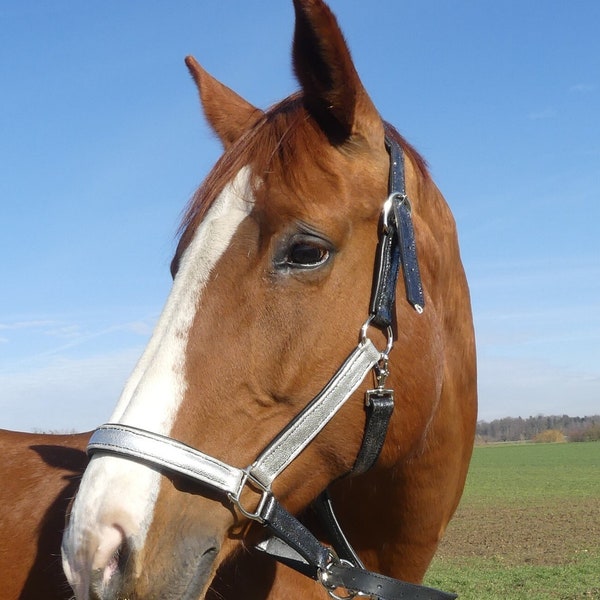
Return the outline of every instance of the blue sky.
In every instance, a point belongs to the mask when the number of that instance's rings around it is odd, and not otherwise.
[[[289,55],[293,25],[292,1],[145,1],[88,3],[27,1],[0,4],[0,165],[0,279],[0,427],[28,430],[76,430],[93,428],[108,418],[128,375],[149,337],[170,288],[169,266],[182,209],[221,151],[199,112],[196,93],[182,61],[190,52],[217,77],[262,108],[295,91]],[[404,2],[397,0],[331,0],[364,82],[380,111],[426,156],[435,180],[454,211],[471,288],[478,342],[480,419],[541,414],[589,415],[600,412],[600,41],[600,3],[593,1]]]

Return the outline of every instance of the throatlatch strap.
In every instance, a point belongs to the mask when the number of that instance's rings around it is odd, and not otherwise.
[[[312,502],[312,506],[315,510],[317,515],[321,523],[325,528],[328,540],[332,545],[338,557],[349,562],[356,567],[364,568],[362,561],[346,537],[339,523],[334,511],[331,498],[328,491],[326,490]]]

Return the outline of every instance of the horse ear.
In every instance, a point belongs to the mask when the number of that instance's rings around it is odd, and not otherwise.
[[[294,70],[303,90],[305,106],[333,143],[342,143],[354,135],[369,138],[373,130],[381,140],[381,118],[363,86],[354,66],[348,47],[334,15],[322,0],[294,0],[296,16],[293,50],[293,60]]]
[[[257,122],[263,113],[229,88],[217,80],[201,67],[194,57],[188,56],[185,61],[198,89],[203,110],[210,126],[217,135],[226,149],[236,141]]]

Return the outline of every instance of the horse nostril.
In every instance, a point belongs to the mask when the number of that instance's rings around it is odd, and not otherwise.
[[[92,564],[92,573],[90,583],[90,600],[106,600],[115,598],[122,585],[124,572],[131,553],[130,546],[122,529],[117,524],[104,528]]]
[[[212,546],[212,547],[207,548],[201,555],[203,558],[208,557],[215,557],[218,552],[218,548],[216,546]]]
[[[122,546],[125,542],[125,535],[123,529],[117,524],[101,526],[97,536],[97,544],[91,565],[93,570],[104,569],[120,551]]]

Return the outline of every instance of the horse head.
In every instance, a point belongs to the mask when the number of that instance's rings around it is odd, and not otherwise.
[[[173,286],[150,342],[127,383],[110,423],[176,440],[242,472],[326,385],[357,344],[370,308],[383,205],[388,195],[389,153],[385,143],[387,129],[360,80],[335,18],[321,0],[295,0],[294,68],[301,90],[268,110],[259,110],[208,74],[192,57],[185,60],[199,91],[205,115],[224,146],[224,153],[190,203],[172,264]],[[365,476],[344,479],[360,451],[366,419],[363,393],[373,382],[358,380],[342,407],[269,483],[269,490],[291,514],[298,514],[334,481],[333,495],[355,494],[370,510],[359,519],[378,540],[375,547],[358,525],[353,528],[358,550],[368,564],[392,571],[402,561],[401,576],[419,581],[462,492],[474,427],[474,351],[468,292],[458,252],[454,222],[421,157],[389,127],[387,133],[402,149],[426,308],[422,315],[408,302],[397,300],[390,329],[395,340],[387,385],[396,389],[396,408],[377,465]],[[259,541],[264,534],[242,508],[255,505],[256,490],[246,485],[236,506],[227,496],[145,460],[96,451],[85,473],[63,538],[63,564],[79,600],[129,598],[192,599],[204,597],[217,569],[244,547]],[[385,348],[389,340],[375,327],[367,328],[374,347]],[[342,511],[352,520],[354,508],[346,504]],[[376,546],[388,547],[386,558]]]

